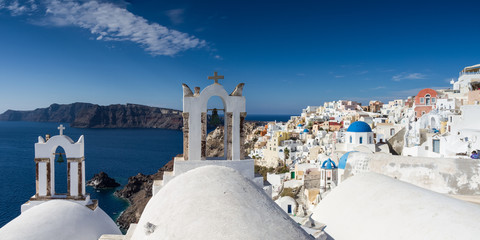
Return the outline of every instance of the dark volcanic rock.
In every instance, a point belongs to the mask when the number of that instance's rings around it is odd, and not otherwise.
[[[180,129],[183,123],[182,118],[181,111],[170,109],[160,108],[134,104],[102,106],[88,103],[75,103],[71,104],[53,104],[47,108],[41,108],[31,111],[22,111],[8,110],[0,115],[0,121],[27,121],[50,122],[69,122],[71,127],[82,128],[153,128]]]
[[[146,175],[139,173],[135,176],[130,177],[127,184],[124,187],[124,188],[115,192],[115,195],[126,199],[130,202],[130,206],[121,214],[117,220],[119,226],[124,229],[128,229],[131,223],[137,223],[146,205],[152,196],[152,189],[154,180],[163,180],[163,173],[166,171],[173,171],[173,166],[174,160],[172,160],[166,164],[166,165],[159,169],[157,173],[150,175]]]
[[[120,186],[121,185],[114,180],[114,179],[109,177],[105,172],[101,172],[99,173],[94,175],[94,177],[88,181],[87,180],[87,184],[88,186],[92,186],[96,189],[114,188]]]

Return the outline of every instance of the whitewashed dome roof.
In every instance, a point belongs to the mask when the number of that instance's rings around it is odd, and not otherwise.
[[[344,181],[323,199],[313,211],[312,218],[316,221],[326,224],[325,231],[336,240],[349,239],[363,240],[380,239],[400,240],[405,239],[416,239],[420,240],[427,239],[478,239],[480,235],[480,206],[459,200],[376,173],[363,173],[349,178]]]
[[[194,169],[174,178],[157,193],[148,203],[132,236],[132,240],[155,239],[277,239],[311,239],[309,235],[303,230],[279,207],[260,189],[256,187],[253,183],[231,168],[216,166],[206,166]]]
[[[27,239],[48,240],[58,239],[79,240],[97,240],[102,234],[121,234],[120,230],[113,221],[103,210],[97,207],[94,211],[80,204],[64,200],[51,200],[32,208],[24,212],[0,229],[0,239],[5,240]]]

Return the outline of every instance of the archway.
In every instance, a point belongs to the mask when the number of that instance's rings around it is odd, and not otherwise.
[[[206,131],[205,137],[202,140],[202,149],[205,149],[205,154],[201,154],[203,159],[212,158],[219,158],[226,159],[227,136],[227,132],[225,126],[227,126],[226,119],[226,105],[223,99],[219,96],[211,96],[207,102],[207,107],[206,111],[201,114],[207,115],[202,117],[202,132]],[[212,134],[210,138],[208,138],[208,134],[213,131],[217,131]],[[223,147],[220,146],[223,144]]]
[[[60,146],[58,146],[53,154],[54,154],[54,158],[52,171],[53,171],[53,183],[54,187],[53,191],[54,195],[68,195],[69,191],[68,190],[68,168],[67,157],[65,153],[65,150]]]

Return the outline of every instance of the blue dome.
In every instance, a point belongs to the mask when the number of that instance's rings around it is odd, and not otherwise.
[[[362,121],[357,121],[353,123],[348,127],[347,132],[372,132],[371,127],[366,123]]]
[[[321,168],[324,169],[334,169],[338,167],[335,165],[335,161],[334,163],[330,158],[326,160],[322,163],[322,164]]]
[[[302,127],[302,124],[299,124],[296,126],[301,127]]]
[[[339,159],[339,163],[338,168],[341,169],[345,169],[347,160],[348,159],[348,155],[353,152],[357,152],[355,151],[351,151],[346,153]]]
[[[309,130],[308,129],[304,129],[303,133],[304,132],[307,132],[308,134]]]

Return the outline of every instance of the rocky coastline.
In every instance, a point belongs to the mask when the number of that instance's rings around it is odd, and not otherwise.
[[[136,175],[129,178],[127,183],[122,189],[115,191],[115,196],[126,199],[129,203],[129,205],[125,211],[119,216],[117,220],[117,224],[123,229],[128,229],[131,223],[137,223],[146,205],[152,196],[152,189],[154,180],[162,180],[164,171],[173,171],[173,164],[174,160],[172,159],[155,173],[156,174],[147,175],[140,173]]]
[[[172,109],[153,107],[135,104],[117,104],[104,106],[88,103],[77,103],[68,104],[53,104],[46,108],[40,108],[30,111],[24,111],[8,110],[0,115],[0,121],[21,121],[44,122],[55,122],[70,123],[70,126],[76,128],[151,128],[174,129],[181,129],[183,125],[182,111]]]

